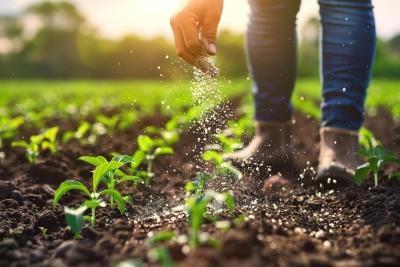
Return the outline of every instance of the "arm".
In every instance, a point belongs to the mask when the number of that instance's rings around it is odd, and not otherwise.
[[[204,45],[204,48],[209,55],[213,55],[216,54],[216,37],[218,25],[220,20],[223,8],[223,0],[181,0],[181,2],[170,21],[173,32],[177,55],[192,65],[196,64],[197,58],[202,55],[202,46],[199,41],[199,30],[201,25],[202,31],[201,39]]]

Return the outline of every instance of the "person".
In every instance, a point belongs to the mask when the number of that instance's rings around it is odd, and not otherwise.
[[[319,0],[321,23],[320,58],[320,74],[322,82],[322,93],[320,131],[320,153],[316,181],[320,183],[326,183],[333,179],[339,184],[355,184],[354,176],[355,170],[359,164],[359,160],[354,153],[359,150],[358,133],[364,118],[363,108],[370,79],[376,44],[375,22],[371,0]],[[254,166],[261,162],[267,164],[293,157],[290,123],[292,115],[291,97],[296,77],[296,15],[300,6],[300,0],[248,0],[251,8],[245,41],[246,55],[250,74],[253,81],[252,90],[255,107],[255,136],[247,147],[242,150],[223,156],[243,166]],[[214,56],[217,52],[217,30],[223,9],[223,0],[182,0],[170,21],[173,32],[177,55],[192,65],[196,65],[196,60],[202,53],[198,37],[199,24],[202,28],[201,40],[207,53]]]

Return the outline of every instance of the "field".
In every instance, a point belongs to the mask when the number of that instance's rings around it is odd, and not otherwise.
[[[254,266],[400,266],[400,164],[386,163],[379,169],[377,187],[371,171],[362,185],[343,188],[323,188],[312,182],[318,162],[319,141],[318,106],[321,98],[318,80],[299,80],[293,98],[295,109],[292,127],[296,166],[261,167],[252,173],[241,173],[229,163],[220,161],[220,152],[248,143],[252,134],[251,122],[252,108],[249,92],[250,80],[221,81],[217,91],[208,91],[201,106],[195,105],[191,89],[197,85],[187,81],[0,81],[0,266]],[[400,154],[400,81],[373,80],[368,94],[364,127],[372,131],[372,142]],[[262,190],[264,181],[278,172],[292,182],[267,193]],[[59,191],[60,185],[72,190]],[[88,195],[79,185],[87,187]]]

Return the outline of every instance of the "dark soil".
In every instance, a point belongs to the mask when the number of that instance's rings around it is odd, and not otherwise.
[[[316,169],[319,149],[318,122],[296,112],[293,126],[294,146],[296,153],[295,164],[300,173],[289,172],[293,182],[292,186],[267,195],[261,190],[263,181],[275,173],[269,172],[245,176],[242,182],[233,182],[227,178],[222,178],[209,184],[218,189],[232,190],[238,206],[231,214],[225,210],[211,211],[219,220],[232,221],[231,227],[224,233],[210,222],[206,222],[200,230],[221,242],[219,247],[205,244],[186,254],[188,248],[181,242],[170,241],[159,244],[168,249],[174,261],[173,266],[358,266],[400,266],[400,182],[388,180],[388,174],[400,171],[397,165],[385,165],[379,174],[379,186],[375,188],[371,174],[363,185],[324,190],[317,185],[309,185]],[[0,266],[112,266],[121,261],[133,259],[143,262],[142,266],[157,266],[148,256],[148,249],[143,242],[152,234],[171,229],[178,235],[186,235],[188,230],[187,215],[183,212],[174,212],[172,208],[183,203],[185,184],[196,176],[197,172],[210,167],[197,158],[203,145],[197,141],[205,136],[194,133],[196,126],[181,134],[180,141],[173,145],[175,152],[174,156],[162,156],[154,161],[155,175],[149,188],[139,185],[135,187],[128,183],[118,187],[122,192],[133,196],[134,204],[128,204],[124,215],[108,207],[97,210],[97,227],[84,227],[78,240],[72,240],[73,234],[67,227],[64,217],[63,206],[77,207],[86,197],[78,191],[71,191],[62,197],[55,211],[52,210],[52,193],[66,179],[80,180],[89,187],[93,168],[88,164],[77,159],[84,155],[96,156],[102,155],[109,159],[111,151],[131,155],[137,148],[136,139],[147,125],[161,126],[169,119],[159,114],[139,120],[133,128],[117,132],[111,137],[103,136],[95,146],[86,145],[80,146],[74,139],[62,147],[54,157],[49,152],[42,153],[36,165],[30,165],[24,157],[23,149],[12,147],[6,141],[4,149],[7,158],[0,164]],[[394,123],[389,112],[381,108],[377,116],[366,119],[365,124],[386,147],[400,154],[400,125]],[[76,129],[77,121],[59,122],[60,132]],[[23,128],[19,137],[37,134],[38,129]],[[247,214],[247,219],[240,223],[234,219]],[[47,229],[47,237],[42,236],[39,226]],[[275,171],[284,174],[287,170],[283,167]],[[58,124],[54,121],[48,127]]]

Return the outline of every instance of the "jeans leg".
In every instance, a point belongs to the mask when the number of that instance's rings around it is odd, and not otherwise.
[[[252,90],[255,106],[255,119],[259,121],[274,122],[284,122],[290,120],[292,113],[291,95],[294,87],[297,63],[296,56],[296,40],[295,27],[296,15],[299,9],[300,4],[300,0],[249,0],[251,11],[250,18],[246,35],[246,53],[249,71],[253,81]]]
[[[364,118],[363,111],[366,95],[366,91],[370,81],[371,71],[375,52],[376,40],[375,26],[371,0],[319,0],[322,27],[321,58],[321,75],[323,91],[322,93],[323,97],[321,105],[321,126],[328,126],[353,130],[357,130],[361,127]]]

